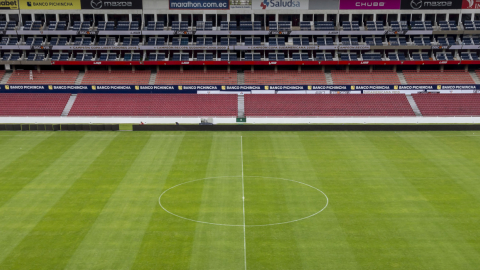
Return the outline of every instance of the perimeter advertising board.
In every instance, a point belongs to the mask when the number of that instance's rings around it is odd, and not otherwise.
[[[226,10],[230,9],[230,5],[229,0],[170,0],[169,3],[169,9],[172,10]]]
[[[453,9],[461,9],[462,7],[462,1],[458,0],[402,0],[401,3],[401,9],[410,10],[432,10]]]
[[[33,9],[40,10],[62,10],[77,9],[81,9],[81,7],[80,0],[24,0],[19,0],[20,8],[20,9],[33,10]]]
[[[110,10],[114,9],[116,10],[123,9],[142,9],[143,7],[142,2],[144,1],[136,0],[81,0],[81,8],[84,9],[108,10]]]
[[[0,9],[18,9],[18,1],[16,0],[0,0]]]
[[[480,0],[463,0],[462,7],[462,9],[480,9]]]
[[[401,0],[340,0],[340,10],[396,10],[400,9]]]
[[[257,10],[305,10],[309,9],[309,0],[253,0],[252,3],[252,9]]]

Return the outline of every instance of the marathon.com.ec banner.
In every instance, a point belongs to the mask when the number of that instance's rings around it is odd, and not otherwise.
[[[229,0],[170,0],[169,3],[169,9],[174,10],[180,10],[178,9],[185,10],[226,10],[230,9]]]

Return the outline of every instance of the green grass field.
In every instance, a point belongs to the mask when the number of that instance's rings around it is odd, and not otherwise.
[[[239,269],[470,269],[480,269],[480,134],[471,132],[171,132],[0,132],[0,269]]]

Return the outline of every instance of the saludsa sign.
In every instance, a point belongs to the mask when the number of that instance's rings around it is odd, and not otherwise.
[[[301,10],[307,10],[308,8],[309,1],[307,0],[253,0],[252,3],[252,9],[259,10],[290,10],[294,9]]]

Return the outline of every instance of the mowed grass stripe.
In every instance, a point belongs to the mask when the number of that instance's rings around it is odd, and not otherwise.
[[[82,175],[40,221],[34,228],[0,265],[0,269],[59,269],[64,268],[100,213],[104,206],[143,148],[148,140],[148,136],[130,136],[121,132],[96,159]],[[79,132],[78,135],[87,133]],[[76,137],[72,134],[68,133],[72,137]]]
[[[38,176],[32,180],[22,189],[0,208],[0,263],[36,225],[39,221],[62,196],[81,175],[116,135],[109,134],[89,133],[84,136],[65,152]],[[86,152],[85,149],[91,149]]]
[[[435,244],[441,246],[446,250],[453,249],[453,251],[439,259],[450,263],[451,267],[459,267],[463,269],[476,269],[480,263],[480,242],[474,235],[479,235],[478,228],[480,203],[477,197],[469,191],[470,185],[476,185],[470,180],[471,171],[458,157],[459,155],[446,152],[443,143],[433,136],[427,135],[423,137],[414,139],[401,137],[409,143],[409,157],[417,157],[422,163],[424,173],[417,177],[413,176],[411,171],[404,171],[409,180],[422,194],[441,216],[443,238]],[[451,151],[461,152],[474,146],[468,144]]]
[[[370,151],[365,151],[360,163],[370,171],[363,173],[366,177],[365,193],[369,199],[365,204],[369,209],[368,214],[378,225],[372,226],[372,231],[377,232],[379,239],[388,239],[387,243],[389,252],[384,252],[384,259],[378,262],[371,262],[372,267],[391,267],[411,269],[424,269],[435,265],[435,269],[440,269],[441,265],[448,265],[452,262],[445,263],[442,258],[433,263],[434,258],[440,254],[448,256],[457,252],[450,247],[441,247],[436,243],[427,242],[423,239],[442,239],[444,228],[442,227],[441,216],[414,186],[410,184],[409,180],[402,171],[412,165],[417,166],[422,163],[417,160],[411,160],[404,164],[404,153],[406,144],[401,138],[381,136],[375,133],[358,134],[359,143]],[[395,156],[384,156],[385,149],[390,152],[398,151]]]
[[[38,176],[67,150],[79,140],[83,137],[84,134],[69,134],[57,132],[45,139],[40,136],[41,142],[33,141],[36,145],[22,155],[0,170],[0,186],[2,187],[0,190],[0,207],[9,200],[20,190],[32,180]],[[22,146],[17,144],[17,147],[22,148]],[[28,143],[26,148],[29,148]]]
[[[173,136],[169,137],[151,137],[144,147],[107,203],[92,227],[68,263],[66,269],[130,269],[135,259],[153,211],[158,207],[158,197],[174,161],[183,136]],[[142,133],[143,137],[148,135]]]
[[[8,132],[2,132],[2,136],[0,136],[0,171],[12,162],[26,153],[41,142],[46,139],[50,136],[54,134],[53,132],[40,132],[30,133]]]
[[[188,269],[189,267],[196,227],[196,223],[173,216],[167,213],[158,205],[155,209],[143,238],[141,247],[138,253],[132,269]],[[212,145],[213,133],[191,132],[185,133],[174,132],[161,134],[174,136],[185,134],[165,184],[159,195],[165,190],[178,184],[197,179],[206,177],[206,172]],[[191,200],[198,201],[199,196],[202,194],[202,189],[197,192],[193,193],[180,194],[178,200],[183,201]],[[187,209],[189,215],[193,215],[198,214],[200,205],[192,205],[191,209]]]
[[[336,199],[341,200],[347,203],[339,203],[336,212],[359,264],[365,269],[386,269],[390,268],[411,269],[423,269],[429,266],[425,264],[430,252],[437,253],[435,245],[418,246],[410,232],[415,229],[424,234],[436,226],[429,221],[422,223],[415,219],[415,215],[433,210],[428,204],[423,203],[424,199],[414,188],[410,187],[401,172],[391,168],[397,160],[388,160],[376,151],[372,141],[381,142],[385,134],[389,135],[387,139],[394,140],[390,143],[378,143],[383,146],[404,149],[404,143],[390,133],[365,132],[367,133],[356,133],[349,137],[337,139],[340,155],[347,158],[342,162],[340,170],[345,172],[345,181],[336,184],[340,194],[332,194],[332,201]],[[419,213],[411,213],[409,207],[412,205],[418,205],[415,209]],[[402,149],[396,158],[402,158]],[[372,254],[375,254],[376,259],[372,259]]]
[[[356,269],[358,265],[348,242],[336,216],[334,207],[338,201],[330,201],[329,206],[318,215],[288,225],[291,229],[297,243],[298,260],[302,262],[302,269],[316,269],[320,267],[326,269],[334,269],[340,267],[344,269]],[[275,155],[283,158],[278,160],[279,166],[279,173],[285,178],[302,182],[313,186],[323,191],[330,197],[329,183],[338,181],[336,176],[323,173],[335,167],[337,163],[334,159],[337,154],[336,144],[331,137],[325,138],[317,138],[311,135],[316,134],[310,132],[306,133],[301,132],[297,133],[287,133],[290,137],[274,134],[270,135],[275,149]],[[292,216],[296,216],[296,212],[316,212],[324,207],[326,200],[322,194],[309,188],[299,188],[295,193],[285,190],[284,194],[290,195],[287,199],[291,203],[287,205],[288,213]]]
[[[295,237],[294,228],[292,224],[288,225],[284,225],[259,227],[247,227],[246,231],[247,247],[247,261],[250,269],[302,269],[302,262],[299,255],[297,239]],[[246,177],[245,186],[245,194],[246,224],[257,224],[261,221],[270,220],[276,220],[275,215],[282,215],[283,212],[288,216],[288,207],[283,192],[283,185],[279,184],[273,191],[269,189],[273,186],[268,183],[269,180],[254,179],[257,181],[248,180]],[[277,150],[270,137],[257,137],[250,133],[246,133],[243,139],[244,153],[244,171],[246,176],[255,176],[278,177],[282,178],[282,164],[281,160],[286,159],[293,154],[289,151],[283,155],[277,157]],[[262,201],[251,201],[251,198],[255,198],[262,199]],[[255,194],[260,191],[264,191],[263,199],[261,194]]]
[[[238,176],[233,178],[219,178],[202,181],[204,186],[201,196],[201,203],[198,218],[200,220],[214,223],[243,224],[243,211],[241,173],[241,158],[240,137],[240,133],[225,133],[214,133],[209,161],[207,165],[206,177],[233,176]],[[200,269],[221,270],[225,269],[240,270],[244,269],[244,257],[243,228],[211,225],[196,223],[195,233],[190,261],[190,269]]]

